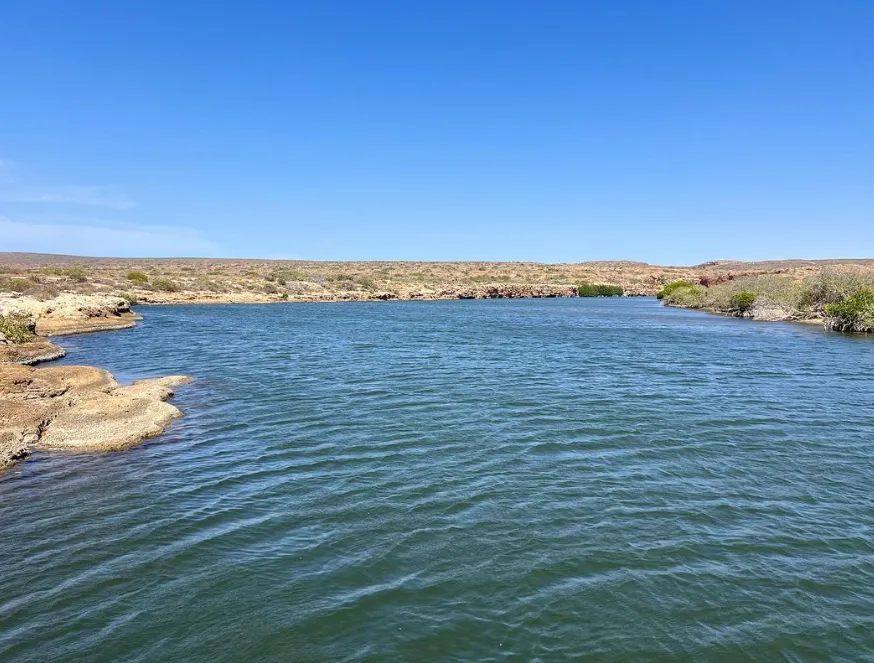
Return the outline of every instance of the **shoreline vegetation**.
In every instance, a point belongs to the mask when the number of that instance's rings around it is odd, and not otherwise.
[[[554,265],[534,263],[461,263],[370,262],[344,263],[288,261],[189,259],[111,259],[31,254],[0,254],[0,469],[28,456],[34,448],[90,451],[124,449],[158,434],[182,412],[165,401],[173,395],[173,387],[191,381],[188,376],[169,376],[122,386],[105,370],[84,366],[32,367],[64,356],[64,350],[47,337],[128,328],[141,318],[130,310],[134,304],[302,302],[496,298],[657,296],[665,305],[697,309],[756,320],[821,321],[827,330],[874,333],[874,260],[780,261],[757,263],[718,261],[690,267],[662,267],[633,262],[600,262]]]
[[[717,283],[695,282],[684,279],[669,283],[655,295],[666,305],[701,310],[732,316],[767,321],[796,321],[821,322],[826,330],[838,332],[874,333],[874,273],[870,270],[848,269],[825,269],[811,276],[785,274],[749,276]]]

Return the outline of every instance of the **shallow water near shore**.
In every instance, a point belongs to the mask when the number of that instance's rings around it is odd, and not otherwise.
[[[663,307],[650,298],[145,307],[136,329],[61,339],[70,354],[62,363],[98,365],[124,380],[180,373],[197,376],[173,401],[186,413],[164,435],[130,451],[101,455],[39,454],[0,477],[0,660],[7,661],[682,661],[874,661],[874,341],[798,325],[759,323]]]

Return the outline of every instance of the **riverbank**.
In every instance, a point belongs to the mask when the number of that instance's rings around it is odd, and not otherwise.
[[[53,366],[36,368],[32,365],[65,356],[63,348],[45,337],[131,328],[140,317],[132,313],[128,303],[117,298],[74,296],[61,296],[57,302],[45,302],[19,297],[0,297],[0,309],[7,331],[0,338],[0,470],[29,456],[33,450],[109,451],[127,448],[162,433],[168,423],[182,414],[176,407],[166,402],[173,394],[174,387],[192,381],[189,376],[174,376],[138,381],[126,386],[119,383],[105,370],[89,366]]]
[[[693,282],[681,280],[666,285],[657,295],[665,305],[706,311],[723,315],[762,321],[787,321],[820,324],[827,330],[841,332],[874,333],[874,274],[869,269],[846,268],[824,270],[813,276],[800,278],[796,275],[762,275],[717,283]]]

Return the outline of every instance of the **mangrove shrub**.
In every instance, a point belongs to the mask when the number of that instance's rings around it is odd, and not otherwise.
[[[577,291],[578,296],[583,297],[605,297],[622,296],[624,291],[622,287],[617,285],[595,284],[584,282],[578,286]]]
[[[825,314],[828,318],[827,323],[830,328],[837,331],[874,332],[874,290],[865,288],[857,291],[838,303],[829,304],[825,306]]]
[[[757,294],[754,292],[744,290],[733,293],[730,298],[729,304],[730,306],[730,310],[741,313],[744,313],[750,310],[753,306],[757,298]]]
[[[663,299],[678,289],[694,287],[693,284],[685,280],[678,280],[664,286],[656,295],[658,299]]]

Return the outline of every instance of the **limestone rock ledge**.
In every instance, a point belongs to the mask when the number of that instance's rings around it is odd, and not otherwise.
[[[174,376],[138,381],[126,386],[120,385],[106,370],[85,366],[65,366],[38,368],[12,363],[0,365],[0,468],[26,457],[34,448],[80,451],[108,451],[128,448],[163,432],[168,423],[182,414],[177,408],[165,401],[173,395],[173,387],[192,381],[188,376]]]
[[[36,320],[36,333],[42,336],[48,336],[83,333],[96,331],[122,329],[132,327],[142,318],[131,311],[129,302],[120,297],[104,295],[84,295],[65,293],[53,299],[42,301],[26,296],[0,295],[0,314],[19,313]]]
[[[9,362],[30,365],[50,361],[64,357],[67,353],[63,348],[44,338],[39,338],[32,341],[17,344],[7,343],[0,340],[0,364]]]

